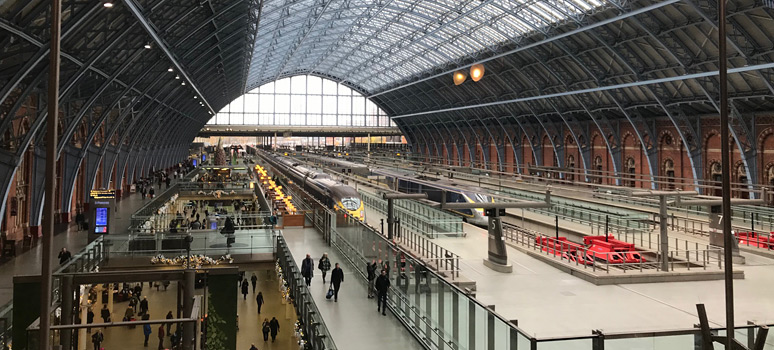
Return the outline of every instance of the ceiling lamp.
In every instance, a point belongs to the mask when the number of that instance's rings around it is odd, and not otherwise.
[[[481,64],[474,64],[471,68],[470,73],[471,79],[476,82],[478,82],[483,76],[485,72],[485,67]]]
[[[113,3],[111,1],[107,1],[102,5],[106,8],[111,8],[113,7]]]
[[[467,77],[467,73],[466,75],[465,71],[457,71],[453,73],[453,80],[455,85],[459,85],[463,83],[466,79]]]
[[[171,68],[168,68],[168,72],[173,72],[173,68],[169,67]]]
[[[151,49],[151,47],[150,43],[146,43],[144,46],[145,49]]]

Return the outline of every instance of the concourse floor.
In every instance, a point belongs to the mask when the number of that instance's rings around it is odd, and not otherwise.
[[[252,284],[246,300],[238,289],[237,301],[238,321],[239,329],[237,335],[237,350],[248,350],[253,343],[259,350],[295,350],[299,348],[294,333],[294,324],[297,319],[293,305],[282,304],[279,289],[279,283],[275,270],[247,270],[245,276],[249,281],[253,272],[257,275],[258,281],[255,293],[252,292]],[[270,320],[275,316],[281,325],[276,340],[272,343],[270,335],[268,341],[264,343],[261,326],[264,319]],[[258,292],[263,293],[264,301],[260,314],[257,313],[257,306],[256,297]]]
[[[238,317],[237,350],[248,350],[253,343],[261,350],[293,350],[298,349],[297,340],[294,335],[295,310],[291,308],[288,315],[286,306],[281,301],[276,273],[272,270],[248,270],[245,275],[248,280],[253,272],[259,278],[255,294],[250,286],[246,301],[238,288],[236,293]],[[152,333],[149,338],[148,347],[144,347],[144,336],[142,326],[130,327],[113,327],[103,330],[105,342],[101,345],[107,350],[120,349],[158,349],[159,341],[157,334],[158,325],[151,325]],[[165,318],[168,311],[175,313],[175,303],[177,286],[176,282],[172,282],[166,292],[162,286],[157,292],[156,287],[148,289],[147,282],[143,287],[143,296],[148,297],[151,320]],[[264,342],[261,330],[261,323],[264,318],[271,320],[275,316],[280,323],[280,330],[275,341]],[[128,306],[128,302],[114,303],[113,319],[121,319]],[[255,298],[258,292],[262,292],[265,302],[259,315],[257,312],[257,303]],[[172,345],[168,333],[163,342],[165,350]],[[197,289],[196,293],[201,294],[203,289]],[[91,345],[89,336],[87,336],[88,345]],[[92,349],[92,345],[85,349]],[[99,313],[95,311],[97,318]],[[174,325],[171,331],[175,331]]]
[[[324,284],[319,270],[315,270],[315,274],[310,287],[310,291],[338,349],[343,350],[394,349],[423,349],[419,343],[391,313],[383,316],[377,312],[376,299],[367,299],[366,282],[352,274],[352,268],[335,248],[327,246],[318,231],[310,228],[304,229],[283,229],[283,234],[294,258],[299,266],[307,253],[316,261],[327,251],[332,267],[339,262],[344,273],[344,279],[339,294],[339,301],[326,300],[325,295],[328,289],[328,283]]]
[[[151,320],[160,319],[165,319],[167,312],[171,311],[176,316],[177,282],[172,282],[166,291],[162,285],[157,292],[155,287],[149,288],[148,283],[143,283],[143,289],[142,296],[147,298],[149,306],[149,314]],[[109,327],[103,330],[104,340],[102,347],[107,350],[118,349],[146,349],[144,346],[143,326],[135,326],[133,327]],[[119,321],[123,319],[124,313],[129,305],[128,301],[114,303],[114,308],[111,318],[115,321]],[[159,325],[151,325],[152,334],[150,335],[147,349],[158,349],[159,341],[157,334]],[[165,349],[171,347],[170,335],[166,333],[163,344]],[[99,313],[98,309],[102,307],[102,303],[98,303],[95,307],[95,322],[100,322]],[[90,334],[86,336],[87,345],[86,349],[94,349],[91,341]],[[176,327],[171,325],[171,331],[174,332]],[[197,294],[201,294],[201,289],[196,290]]]

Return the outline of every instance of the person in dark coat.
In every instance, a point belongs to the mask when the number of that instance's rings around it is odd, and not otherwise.
[[[92,342],[94,346],[94,350],[101,350],[101,344],[104,340],[104,336],[101,330],[97,329],[97,330],[92,336]]]
[[[71,258],[71,253],[65,248],[61,248],[63,249],[59,252],[58,256],[60,263],[60,265],[63,265],[68,262]]]
[[[273,343],[276,339],[277,334],[280,328],[280,325],[278,321],[274,316],[269,323],[269,324],[272,341]]]
[[[377,303],[378,307],[377,312],[381,311],[382,315],[386,315],[387,292],[388,292],[390,286],[390,282],[385,270],[382,270],[380,276],[376,280],[375,285],[378,295]]]
[[[270,331],[270,327],[268,319],[265,318],[262,324],[262,329],[263,337],[265,342],[269,340],[268,339]]]
[[[339,263],[336,263],[331,275],[331,282],[334,288],[334,301],[337,302],[340,285],[343,281],[344,279],[344,275],[342,270],[339,265]]]
[[[251,279],[252,291],[255,295],[255,290],[257,285],[257,281],[258,279],[255,273],[252,273]]]
[[[241,289],[244,299],[245,300],[248,293],[249,288],[249,284],[246,278],[242,280]]]
[[[311,255],[307,254],[305,259],[302,262],[301,269],[301,273],[305,280],[307,286],[310,286],[311,280],[313,278],[314,268],[313,261],[310,256]]]
[[[101,316],[103,320],[104,323],[109,323],[110,321],[110,312],[108,309],[107,304],[104,304],[102,309],[101,310]]]
[[[258,314],[262,313],[261,312],[261,308],[264,302],[264,298],[263,297],[262,292],[258,292],[258,294],[256,298]]]
[[[142,301],[140,303],[140,315],[143,315],[147,313],[149,309],[148,300],[147,302],[147,297],[143,297]]]
[[[170,329],[172,324],[171,323],[167,323],[166,326],[166,331],[168,335],[171,335]],[[166,319],[169,320],[174,318],[171,309],[166,316]]]
[[[327,253],[324,253],[322,257],[319,260],[318,265],[318,269],[320,269],[321,270],[323,279],[323,283],[325,283],[326,276],[331,267],[330,261],[327,255]]]
[[[375,295],[374,283],[376,278],[376,271],[378,268],[378,266],[375,259],[369,264],[367,264],[367,269],[368,291],[368,298],[373,298]]]

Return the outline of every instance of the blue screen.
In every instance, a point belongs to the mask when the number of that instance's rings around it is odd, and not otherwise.
[[[108,208],[100,207],[96,208],[95,222],[95,226],[107,226],[108,224]]]
[[[195,168],[197,165],[197,160],[195,159],[193,159],[192,164]]]
[[[206,155],[204,154],[202,154],[202,161],[206,161]]]

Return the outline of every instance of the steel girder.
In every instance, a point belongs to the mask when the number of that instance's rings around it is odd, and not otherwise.
[[[713,15],[690,13],[696,6],[687,1],[687,6],[680,4],[666,4],[657,11],[653,9],[641,12],[619,21],[626,27],[603,25],[589,29],[590,18],[574,22],[577,26],[576,32],[553,40],[554,48],[559,48],[576,69],[571,75],[553,64],[550,69],[533,70],[543,76],[550,75],[562,88],[542,80],[541,89],[533,88],[533,95],[557,95],[541,99],[553,108],[570,130],[574,129],[562,115],[564,111],[556,107],[559,101],[573,111],[584,111],[606,138],[613,134],[615,142],[607,146],[611,154],[620,148],[619,130],[606,111],[613,107],[631,125],[647,158],[652,181],[658,173],[653,122],[644,120],[644,114],[633,110],[645,108],[671,119],[689,156],[694,179],[702,178],[701,149],[699,125],[690,115],[707,113],[706,107],[691,111],[683,107],[698,102],[714,108],[711,87],[715,83],[704,80],[707,65],[714,61],[711,57],[712,47],[706,48],[710,53],[697,55],[695,47],[688,47],[679,39],[687,37],[681,33],[703,26],[714,27]],[[771,50],[754,43],[759,42],[749,31],[750,25],[744,21],[754,15],[771,19],[770,15],[757,3],[734,12],[729,20],[734,28],[730,34],[729,44],[738,48],[739,55],[746,59],[750,52],[755,52],[757,59],[744,61],[758,66],[731,68],[734,72],[753,71],[759,81],[750,80],[749,76],[735,75],[733,87],[744,88],[748,91],[732,92],[732,98],[739,99],[764,95],[771,97],[771,66],[762,64],[773,54]],[[395,105],[395,115],[411,114],[417,111],[426,111],[435,115],[458,115],[461,110],[451,110],[456,102],[449,103],[440,91],[448,92],[448,76],[435,75],[395,89],[388,89],[373,95],[388,105]],[[732,128],[745,161],[750,183],[755,183],[758,175],[754,162],[755,142],[749,139],[754,133],[749,104],[732,103]],[[499,56],[487,65],[487,75],[505,76],[509,65],[524,67],[524,63],[510,54]],[[435,102],[432,108],[412,108],[396,101],[397,96],[414,96],[421,85],[433,88],[422,88],[425,99]],[[457,88],[463,95],[455,104],[480,104],[479,110],[484,111],[496,106],[480,101],[479,95]],[[613,61],[611,74],[602,75],[605,59],[589,56],[594,44],[606,49]],[[653,42],[664,57],[644,56],[635,45],[642,41]],[[529,90],[523,88],[523,80],[520,86],[501,82],[497,79],[488,79],[499,82],[495,97],[508,96],[504,91],[515,90],[530,94]],[[636,83],[616,90],[598,89],[601,95],[589,95],[598,86],[615,81]],[[571,93],[566,96],[551,93],[579,88],[588,89],[588,98],[582,99]],[[675,15],[686,15],[685,11],[689,12],[688,19],[678,25],[658,22]],[[676,78],[642,84],[636,82],[660,74],[671,75]],[[549,47],[549,43],[539,43],[526,50],[526,57]],[[621,18],[634,11],[622,4],[618,9]],[[547,61],[534,59],[533,63],[547,68]],[[690,95],[684,86],[689,86],[700,94]],[[695,78],[678,78],[683,73],[694,74]],[[701,8],[714,9],[714,4],[709,2]],[[655,69],[652,62],[667,62]],[[620,163],[619,157],[614,154],[612,158]],[[763,93],[756,85],[766,89]],[[573,47],[566,46],[571,40]],[[578,51],[577,46],[586,51]]]

